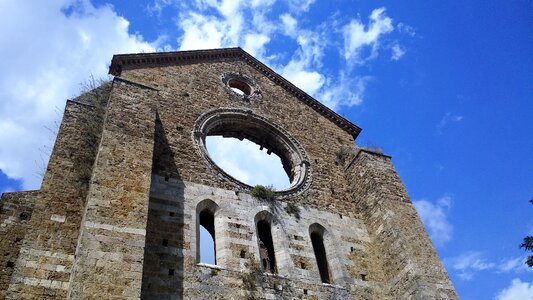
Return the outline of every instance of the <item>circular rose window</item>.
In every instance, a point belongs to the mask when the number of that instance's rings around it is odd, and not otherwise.
[[[284,130],[280,127],[268,121],[263,117],[255,114],[249,110],[235,109],[217,109],[204,114],[197,120],[193,137],[201,155],[210,166],[228,180],[241,187],[247,189],[251,188],[251,186],[235,178],[226,172],[218,165],[213,160],[208,153],[206,145],[206,137],[211,136],[233,137],[241,140],[246,139],[258,145],[269,153],[274,153],[279,157],[284,170],[288,177],[290,182],[289,186],[277,191],[278,195],[288,195],[303,190],[309,185],[311,172],[309,163],[306,155],[301,145]]]

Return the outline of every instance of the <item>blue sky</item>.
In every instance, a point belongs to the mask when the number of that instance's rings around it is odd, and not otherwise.
[[[533,206],[527,202],[533,198],[533,110],[533,1],[354,1],[272,0],[120,1],[86,1],[55,0],[51,1],[0,1],[0,151],[0,192],[39,188],[41,172],[51,148],[53,133],[66,99],[74,97],[90,75],[105,77],[112,54],[240,46],[313,96],[363,128],[357,144],[381,148],[390,155],[431,236],[457,290],[462,299],[533,299],[533,272],[524,267],[525,252],[517,248],[524,235],[533,235]],[[249,172],[244,167],[236,168],[241,172]]]

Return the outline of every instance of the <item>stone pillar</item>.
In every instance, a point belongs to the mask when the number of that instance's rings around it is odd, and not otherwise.
[[[154,146],[155,112],[151,104],[158,95],[155,90],[123,80],[115,78],[108,106],[99,148],[91,180],[85,213],[82,223],[80,236],[76,252],[68,297],[74,299],[107,299],[116,297],[123,299],[136,299],[140,298],[148,207],[149,191],[151,179],[153,150]]]
[[[371,240],[371,250],[374,254],[372,258],[374,266],[371,270],[380,270],[368,275],[370,281],[381,281],[384,296],[393,299],[457,299],[457,295],[413,205],[410,200],[402,183],[391,162],[391,158],[382,154],[365,150],[359,150],[346,170],[352,196],[352,200],[366,224]]]

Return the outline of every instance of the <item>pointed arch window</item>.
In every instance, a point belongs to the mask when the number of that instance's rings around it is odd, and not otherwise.
[[[318,268],[320,275],[321,281],[324,283],[331,283],[331,280],[326,251],[324,244],[324,235],[326,231],[324,227],[316,223],[310,226],[310,236]]]

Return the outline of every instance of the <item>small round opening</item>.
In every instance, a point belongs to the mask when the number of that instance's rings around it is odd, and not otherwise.
[[[228,81],[228,85],[232,91],[239,95],[243,95],[250,96],[251,94],[251,86],[246,83],[242,81],[234,79],[232,79]]]

